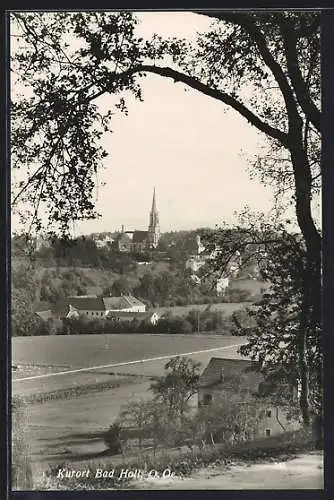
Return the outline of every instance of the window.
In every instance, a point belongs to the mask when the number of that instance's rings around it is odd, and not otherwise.
[[[206,405],[210,404],[210,403],[212,400],[212,395],[210,394],[205,394],[203,398],[203,404]]]
[[[271,433],[271,430],[270,429],[266,429],[265,432],[266,437],[269,437]]]
[[[92,317],[94,314],[94,312],[91,312]]]
[[[100,316],[101,314],[101,318],[103,316],[103,312],[101,312]]]
[[[270,410],[266,410],[266,417],[271,417],[272,415],[272,411]]]
[[[89,313],[87,310],[86,314],[88,315]]]

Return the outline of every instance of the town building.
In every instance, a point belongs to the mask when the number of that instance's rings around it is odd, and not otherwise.
[[[93,238],[92,238],[95,243],[96,247],[100,249],[103,248],[111,248],[114,242],[114,238],[113,238],[108,234],[104,234],[100,236],[98,236],[94,235]]]
[[[139,300],[135,297],[131,295],[124,295],[117,297],[104,297],[102,298],[106,311],[121,311],[125,313],[144,313],[146,310],[146,305]]]
[[[198,390],[198,407],[209,406],[219,399],[222,393],[237,392],[235,387],[237,378],[239,386],[240,394],[246,393],[253,394],[257,392],[264,378],[262,374],[254,369],[256,364],[255,362],[247,359],[226,359],[213,357],[208,364],[200,376]],[[259,398],[259,420],[256,437],[267,437],[287,431],[295,430],[300,427],[300,423],[293,419],[288,419],[286,409],[271,403],[266,400]],[[244,402],[241,396],[240,405],[241,412],[247,407],[247,397]],[[291,398],[295,397],[294,389],[291,389]]]
[[[188,269],[192,271],[192,272],[196,274],[200,268],[204,266],[208,259],[208,256],[203,254],[205,247],[202,245],[200,235],[197,235],[196,237],[194,250],[192,252],[190,256],[187,260],[185,265],[186,269]]]
[[[125,313],[129,315],[133,315],[146,313],[146,305],[132,295],[124,295],[117,297],[98,297],[95,295],[86,295],[84,296],[73,296],[57,300],[54,305],[46,302],[42,302],[36,305],[35,312],[42,320],[47,321],[53,318],[65,319],[66,318],[84,318],[88,319],[97,318],[104,318],[108,313],[119,312]]]
[[[146,231],[139,230],[125,231],[124,226],[122,226],[122,230],[118,237],[115,239],[114,246],[115,249],[121,252],[134,253],[141,253],[147,250],[151,250],[157,248],[160,237],[160,229],[159,214],[157,209],[155,188],[154,187],[151,211],[150,210],[149,219],[148,230]]]
[[[121,311],[129,314],[142,313],[146,311],[146,305],[136,298],[131,295],[124,295],[117,297],[78,296],[69,297],[56,301],[55,310],[58,316],[62,318],[77,317],[82,317],[91,319],[98,317],[102,318],[106,316],[109,311],[114,312]]]
[[[230,284],[230,279],[227,275],[226,277],[222,277],[217,280],[216,283],[216,292],[218,296],[224,296]]]
[[[201,280],[199,277],[195,277],[200,269],[209,261],[217,257],[217,249],[210,254],[205,252],[205,247],[201,241],[200,235],[197,234],[194,248],[191,254],[185,264],[185,268],[193,273],[192,276],[193,283],[199,284]],[[232,258],[230,259],[223,275],[216,279],[215,287],[217,295],[225,295],[226,291],[230,285],[230,280],[234,279],[238,276],[242,263],[241,255],[239,251],[236,251]]]

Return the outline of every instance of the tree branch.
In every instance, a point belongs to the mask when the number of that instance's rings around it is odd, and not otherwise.
[[[133,69],[130,73],[147,72],[153,73],[165,77],[174,79],[175,82],[179,81],[206,95],[218,100],[231,107],[250,122],[254,126],[259,130],[267,135],[280,142],[286,148],[288,144],[288,138],[287,134],[279,129],[273,127],[264,121],[250,110],[242,103],[230,95],[217,89],[215,89],[201,82],[195,78],[175,70],[168,67],[164,67],[147,65],[142,65]]]
[[[287,78],[281,66],[274,58],[267,45],[266,38],[249,14],[230,12],[200,11],[197,13],[216,18],[220,20],[233,23],[238,25],[246,31],[257,47],[260,54],[264,62],[272,73],[279,86],[285,102],[290,123],[299,118],[294,95]]]

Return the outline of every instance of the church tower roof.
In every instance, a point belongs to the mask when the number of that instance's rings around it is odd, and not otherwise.
[[[153,193],[152,206],[152,211],[153,213],[157,212],[156,203],[156,195],[155,186],[154,189]]]
[[[150,212],[149,221],[149,225],[148,229],[150,246],[154,248],[156,248],[160,237],[159,216],[157,209],[156,202],[156,191],[154,186],[152,204],[152,208]]]

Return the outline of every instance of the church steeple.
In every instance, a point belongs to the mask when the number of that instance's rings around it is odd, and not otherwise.
[[[159,216],[157,209],[156,202],[156,191],[154,186],[153,196],[151,212],[150,212],[148,232],[149,241],[149,245],[154,248],[156,248],[160,237]]]
[[[152,207],[151,212],[154,213],[158,212],[157,211],[156,206],[156,197],[155,186],[154,188],[153,194]]]

